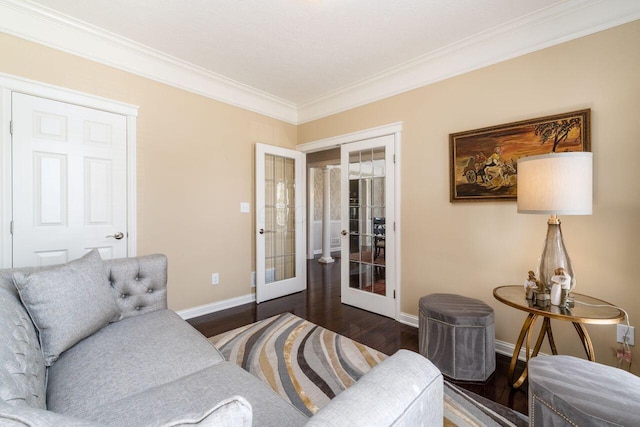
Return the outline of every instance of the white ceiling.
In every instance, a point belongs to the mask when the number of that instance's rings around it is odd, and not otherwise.
[[[36,0],[36,2],[185,61],[296,104],[303,104],[336,90],[491,28],[558,2],[554,0],[251,0]]]
[[[250,109],[257,111],[271,108],[260,103],[276,103],[280,109],[295,110],[295,117],[279,117],[290,113],[280,111],[266,114],[293,122],[304,121],[506,59],[640,17],[640,0],[607,0],[608,6],[597,0],[190,0],[0,0],[0,7],[38,20],[19,26],[8,16],[0,20],[0,30],[78,54],[244,107],[250,100],[229,100],[234,96],[197,80],[201,77],[225,85],[232,91],[243,90],[263,99]],[[183,78],[174,69],[172,76],[165,75],[152,64],[127,56],[133,50],[139,55],[146,55],[199,75],[190,82],[171,82]],[[110,52],[111,45],[127,46],[129,53]],[[58,25],[44,33],[44,21]],[[299,117],[301,107],[309,110]],[[602,16],[602,10],[609,10],[609,16]],[[374,82],[378,92],[374,93],[371,87]]]

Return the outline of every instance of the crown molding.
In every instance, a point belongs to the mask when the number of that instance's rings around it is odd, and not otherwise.
[[[548,47],[640,19],[640,0],[568,0],[455,43],[411,61],[302,104],[295,104],[181,60],[26,0],[0,0],[0,32],[25,39],[191,92],[292,124],[301,124],[367,104]]]
[[[0,32],[6,33],[119,69],[238,107],[294,124],[297,124],[297,110],[295,104],[266,93],[142,45],[40,5],[23,0],[0,0]]]
[[[604,30],[640,19],[640,0],[571,0],[557,4],[460,41],[411,61],[298,106],[298,124],[304,123],[364,105],[507,60]]]

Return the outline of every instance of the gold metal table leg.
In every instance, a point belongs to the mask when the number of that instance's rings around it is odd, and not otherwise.
[[[530,345],[531,337],[538,315],[530,313],[524,323],[519,337],[514,350],[510,365],[509,372],[510,383],[513,388],[520,388],[528,376],[528,363],[531,358],[537,356],[544,340],[544,337],[547,336],[553,354],[557,354],[550,322],[550,318],[545,317],[534,346],[532,350]],[[526,359],[526,364],[524,369],[516,381],[515,376],[515,369],[522,346],[525,339],[526,335],[526,351],[525,355]]]
[[[536,344],[530,357],[527,357],[527,365],[529,360],[529,359],[537,356],[544,340],[544,337],[546,334],[549,339],[550,344],[552,344],[552,351],[556,352],[555,351],[555,345],[553,345],[553,338],[551,330],[550,322],[549,318],[545,317],[540,331],[538,337]]]
[[[588,359],[595,362],[595,354],[591,339],[588,334],[586,329],[582,323],[572,322],[580,338],[586,353]]]
[[[530,338],[530,334],[538,316],[537,314],[529,313],[523,324],[521,331],[515,346],[509,369],[509,373],[510,383],[513,388],[519,388],[525,380],[527,376],[527,365],[516,381],[515,377],[515,370],[525,337],[527,338],[526,349],[526,353],[527,363],[529,358]],[[538,343],[535,344],[539,349]]]
[[[554,340],[552,331],[551,326],[551,319],[549,318],[545,318],[546,330],[547,335],[552,354],[556,355],[558,354]]]
[[[509,368],[509,374],[510,383],[513,388],[520,388],[528,376],[528,363],[531,358],[537,356],[546,335],[553,355],[558,354],[553,335],[550,318],[545,317],[535,344],[531,350],[531,337],[538,315],[529,313],[523,324],[521,331],[515,346],[514,351]],[[592,342],[586,329],[582,323],[576,322],[572,322],[579,336],[586,353],[587,357],[590,361],[595,361],[595,354]],[[523,344],[525,345],[526,366],[516,380],[516,367]]]

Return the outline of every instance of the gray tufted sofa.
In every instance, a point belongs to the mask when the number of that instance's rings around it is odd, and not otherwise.
[[[416,353],[400,351],[379,365],[309,419],[254,376],[226,361],[208,340],[172,311],[166,309],[167,260],[163,254],[104,261],[91,252],[79,260],[53,267],[0,270],[0,426],[168,426],[191,425],[244,426],[415,425],[442,426],[443,403],[441,374],[430,362]]]

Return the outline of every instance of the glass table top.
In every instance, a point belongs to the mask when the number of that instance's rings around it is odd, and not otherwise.
[[[540,304],[533,304],[533,301],[525,299],[525,293],[524,286],[518,285],[504,286],[495,288],[493,292],[495,298],[501,302],[515,308],[531,313],[551,318],[575,322],[597,324],[614,324],[619,322],[625,318],[624,313],[618,308],[605,301],[589,296],[573,292],[569,296],[574,301],[565,308],[551,305],[549,300],[541,301]]]

